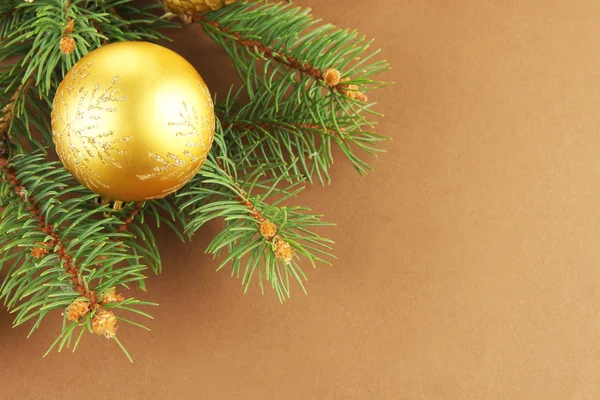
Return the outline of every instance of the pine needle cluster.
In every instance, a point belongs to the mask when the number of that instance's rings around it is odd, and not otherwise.
[[[314,19],[308,10],[285,3],[239,1],[218,10],[186,19],[200,26],[229,56],[243,84],[215,99],[217,120],[214,146],[199,174],[179,192],[161,200],[128,204],[119,212],[101,204],[97,195],[80,185],[54,156],[50,118],[52,99],[61,79],[80,58],[96,48],[112,42],[165,40],[164,29],[181,26],[181,22],[166,15],[162,4],[142,4],[129,0],[4,0],[0,6],[0,284],[0,299],[14,316],[15,326],[30,322],[32,334],[47,315],[63,314],[61,329],[50,349],[76,348],[84,332],[92,332],[113,339],[127,353],[115,334],[120,321],[147,329],[142,323],[127,318],[127,313],[152,318],[142,307],[155,304],[125,296],[132,284],[144,289],[147,272],[160,273],[162,266],[152,227],[166,225],[182,240],[188,240],[208,222],[217,219],[226,222],[205,250],[220,260],[219,269],[227,267],[240,278],[245,291],[253,285],[273,289],[281,301],[289,297],[295,285],[304,291],[305,267],[332,262],[331,241],[320,235],[327,224],[305,207],[289,206],[307,183],[328,183],[335,154],[346,156],[361,175],[370,169],[365,157],[379,152],[378,142],[386,139],[374,132],[375,103],[369,101],[369,92],[386,85],[373,77],[388,68],[386,61],[375,61],[377,52],[368,50],[372,42],[354,31],[342,30]]]

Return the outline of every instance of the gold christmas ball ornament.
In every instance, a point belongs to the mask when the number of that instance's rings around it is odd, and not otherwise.
[[[214,107],[206,84],[191,64],[174,52],[158,45],[144,42],[123,42],[104,46],[83,57],[67,74],[57,90],[52,107],[52,123],[53,137],[57,152],[62,162],[78,181],[107,200],[116,201],[142,201],[164,197],[178,190],[194,177],[206,159],[214,137],[215,122]]]
[[[231,4],[238,0],[164,0],[165,7],[174,14],[181,15],[194,15],[216,10],[226,5]]]

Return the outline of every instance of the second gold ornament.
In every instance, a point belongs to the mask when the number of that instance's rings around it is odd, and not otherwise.
[[[226,5],[231,4],[238,0],[164,0],[165,7],[174,14],[185,16],[190,16],[216,10]]]

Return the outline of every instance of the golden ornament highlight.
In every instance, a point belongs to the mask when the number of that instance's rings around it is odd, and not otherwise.
[[[104,46],[83,57],[67,74],[57,90],[52,109],[52,123],[53,137],[57,152],[62,162],[78,181],[100,195],[107,201],[141,201],[164,197],[178,190],[194,177],[204,162],[214,139],[215,119],[213,103],[206,84],[191,64],[171,50],[147,42],[122,42]]]
[[[219,9],[224,6],[234,3],[237,0],[164,0],[165,7],[174,14],[183,15],[190,15],[199,14]]]

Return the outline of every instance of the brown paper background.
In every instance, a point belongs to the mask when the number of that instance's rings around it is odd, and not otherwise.
[[[333,182],[328,188],[310,187],[297,199],[339,224],[325,232],[336,241],[336,266],[309,270],[308,297],[296,290],[292,300],[281,306],[272,292],[262,297],[256,287],[244,296],[239,282],[224,271],[215,273],[216,263],[202,253],[217,227],[209,225],[192,244],[182,244],[166,231],[158,234],[164,261],[164,274],[149,279],[147,297],[160,303],[149,333],[125,325],[118,333],[136,361],[130,365],[113,342],[86,335],[78,351],[40,357],[57,332],[58,316],[47,318],[39,332],[26,341],[26,328],[10,329],[11,318],[0,308],[0,399],[317,399],[600,399],[600,137],[600,2],[556,0],[500,1],[466,0],[300,0],[297,4],[313,6],[314,14],[340,26],[355,28],[374,39],[394,68],[383,77],[398,83],[373,95],[386,115],[377,130],[394,138],[384,146],[389,152],[371,161],[376,171],[361,179],[340,156],[332,172]],[[173,34],[175,49],[194,63],[212,89],[222,92],[234,77],[225,55],[194,26]]]

